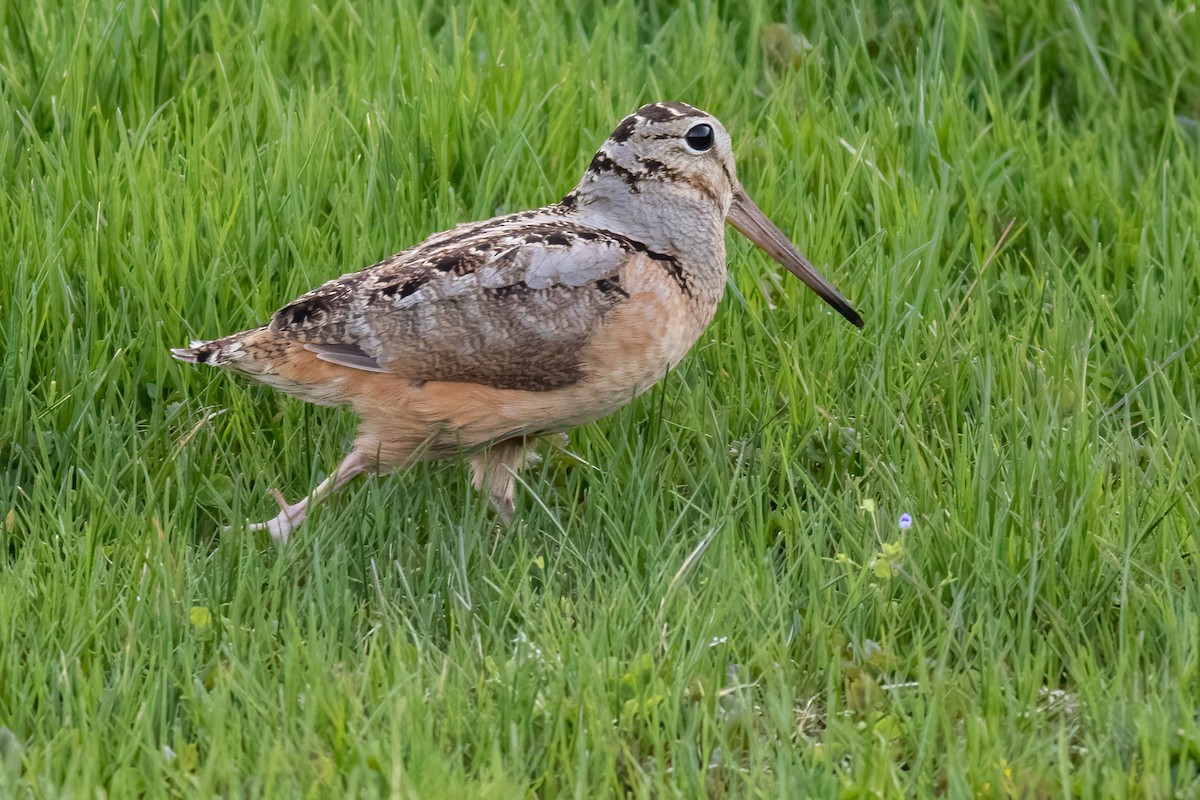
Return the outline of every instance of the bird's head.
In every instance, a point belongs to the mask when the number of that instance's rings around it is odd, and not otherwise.
[[[596,153],[579,184],[563,201],[568,206],[584,209],[628,230],[659,226],[666,217],[677,229],[703,228],[703,219],[725,220],[800,279],[855,326],[862,327],[861,315],[811,264],[749,198],[737,178],[730,136],[718,119],[704,111],[679,101],[647,104],[622,120]]]

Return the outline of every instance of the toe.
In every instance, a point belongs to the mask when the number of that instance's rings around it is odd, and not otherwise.
[[[282,512],[270,520],[247,525],[247,530],[254,532],[266,530],[272,539],[279,543],[285,543],[289,538],[294,526],[291,520],[286,513]]]
[[[285,511],[291,508],[291,506],[286,500],[282,494],[278,489],[272,487],[267,490],[267,492],[276,502],[280,508],[280,509]]]
[[[492,502],[498,514],[505,523],[511,522],[513,516],[515,512],[515,504],[513,498],[509,497],[505,497],[497,501]]]
[[[274,542],[281,544],[285,544],[290,537],[291,532],[293,528],[291,521],[286,515],[281,513],[280,515],[264,524]]]

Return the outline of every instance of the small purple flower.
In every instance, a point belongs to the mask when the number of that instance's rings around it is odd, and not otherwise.
[[[909,513],[903,513],[900,517],[898,523],[900,530],[907,530],[912,527],[913,519]]]

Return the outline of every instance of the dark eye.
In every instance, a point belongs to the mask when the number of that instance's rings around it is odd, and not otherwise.
[[[714,131],[710,125],[706,124],[700,124],[691,128],[687,133],[685,137],[686,144],[690,150],[697,153],[707,151],[713,146],[715,139]]]

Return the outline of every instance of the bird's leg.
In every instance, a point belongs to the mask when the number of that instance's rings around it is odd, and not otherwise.
[[[472,484],[476,490],[486,493],[495,510],[506,522],[510,520],[515,510],[514,495],[516,475],[525,463],[526,451],[526,441],[522,438],[514,438],[497,443],[471,457]]]
[[[343,460],[334,473],[321,482],[307,497],[294,504],[289,504],[278,490],[273,488],[268,491],[280,506],[280,513],[270,520],[249,525],[250,531],[267,530],[275,542],[285,543],[293,530],[297,528],[306,518],[311,508],[339,489],[356,476],[371,469],[374,465],[374,459],[354,449]]]

